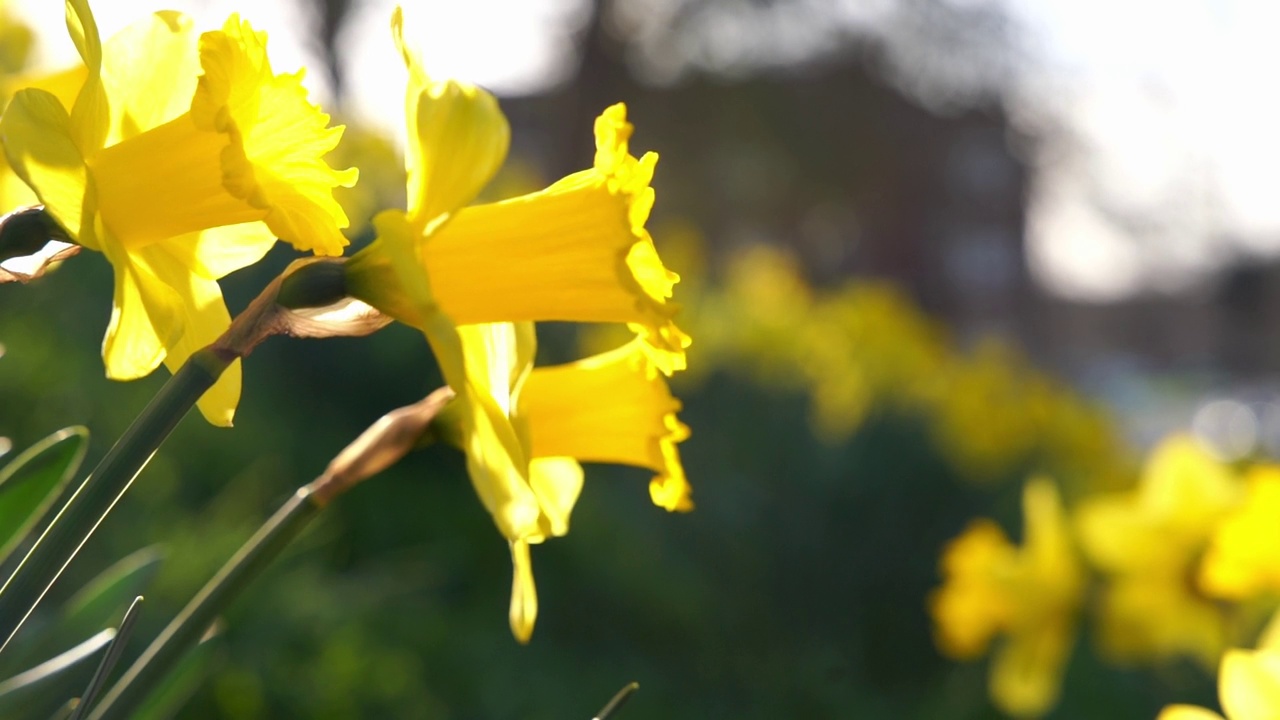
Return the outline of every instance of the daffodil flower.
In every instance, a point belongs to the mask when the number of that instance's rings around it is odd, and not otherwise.
[[[489,205],[466,207],[496,173],[509,147],[509,126],[494,98],[483,90],[456,82],[431,80],[403,37],[403,15],[398,8],[392,19],[393,35],[409,70],[406,109],[409,142],[407,151],[408,209],[383,211],[373,219],[378,240],[346,262],[347,287],[354,296],[423,331],[456,398],[440,418],[446,437],[465,452],[473,487],[511,548],[514,571],[511,617],[512,631],[521,642],[530,638],[537,609],[528,545],[567,531],[568,516],[582,484],[582,470],[572,455],[535,456],[531,439],[535,422],[522,420],[517,399],[531,372],[535,342],[532,320],[627,322],[640,338],[634,347],[645,357],[645,372],[682,370],[688,338],[670,321],[675,309],[667,300],[677,277],[661,265],[644,225],[654,197],[649,184],[656,156],[632,157],[627,149],[631,129],[621,105],[608,109],[596,123],[597,151],[594,167],[568,177],[540,192]],[[604,443],[575,446],[610,461],[635,462],[661,472],[653,499],[671,509],[689,509],[687,485],[677,463],[662,462],[662,441],[654,440],[658,455]],[[665,437],[680,437],[684,427],[662,421]],[[619,434],[647,432],[648,425],[615,428]],[[530,407],[535,416],[548,401],[544,398]],[[651,404],[674,413],[672,402]]]
[[[1073,547],[1070,529],[1056,488],[1047,478],[1028,481],[1023,493],[1024,543],[1021,548],[1013,546],[999,527],[989,520],[977,520],[944,551],[941,566],[945,584],[930,597],[930,612],[934,619],[938,646],[946,655],[959,659],[979,658],[998,634],[1007,637],[992,659],[989,682],[992,699],[1003,711],[1020,718],[1044,715],[1057,702],[1066,661],[1073,646],[1077,614],[1083,598],[1084,576]]]
[[[1199,586],[1211,597],[1234,600],[1245,600],[1270,592],[1280,591],[1280,537],[1276,525],[1280,512],[1280,465],[1265,464],[1251,468],[1245,475],[1245,497],[1241,505],[1224,519],[1214,530],[1200,567]]]
[[[1222,609],[1188,581],[1213,531],[1240,500],[1241,488],[1233,473],[1188,436],[1178,435],[1165,440],[1153,451],[1134,490],[1086,499],[1077,509],[1075,522],[1085,556],[1107,577],[1108,583],[1101,597],[1100,646],[1118,661],[1148,661],[1182,655],[1198,659],[1205,667],[1215,667],[1226,643],[1226,625]]]
[[[458,325],[494,322],[547,321],[627,323],[646,341],[657,367],[668,375],[685,367],[684,350],[690,341],[671,320],[676,308],[669,300],[678,276],[664,267],[644,226],[655,198],[650,183],[658,156],[651,152],[637,159],[628,152],[632,128],[622,104],[611,106],[595,122],[596,153],[593,167],[567,176],[544,190],[495,203],[466,207],[502,164],[509,144],[509,126],[492,96],[477,88],[452,81],[432,81],[402,39],[402,18],[398,10],[392,25],[410,72],[408,99],[408,212],[386,211],[374,220],[380,239],[348,261],[348,283],[355,295],[399,319],[420,327],[428,322],[407,298],[429,286],[433,307]],[[415,264],[416,288],[405,287],[403,273],[387,266],[400,262]]]
[[[230,319],[216,280],[259,259],[279,237],[299,249],[326,255],[341,255],[347,218],[332,197],[332,188],[355,182],[355,171],[334,171],[321,159],[340,139],[342,127],[327,128],[328,117],[307,101],[300,74],[275,74],[267,58],[266,36],[233,14],[221,30],[196,35],[188,18],[173,12],[159,12],[102,43],[86,0],[66,1],[68,28],[85,66],[85,77],[71,105],[50,91],[30,87],[17,92],[0,122],[0,130],[10,164],[79,245],[104,253],[114,269],[114,308],[102,349],[109,378],[131,379],[147,375],[162,361],[172,370],[227,329]],[[230,425],[240,390],[239,366],[234,364],[200,401],[200,409],[213,424]]]

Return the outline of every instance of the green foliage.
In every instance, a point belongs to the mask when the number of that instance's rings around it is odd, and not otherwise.
[[[0,472],[0,549],[0,557],[8,557],[19,537],[27,533],[40,515],[50,507],[79,469],[87,450],[88,432],[86,428],[77,426],[64,429],[53,434],[29,448],[8,463]]]
[[[66,703],[68,698],[78,695],[92,675],[94,659],[110,644],[115,636],[115,631],[108,629],[100,632],[42,663],[22,673],[0,683],[0,716],[17,720],[44,720]]]

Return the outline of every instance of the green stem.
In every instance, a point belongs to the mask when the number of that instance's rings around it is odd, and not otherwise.
[[[187,651],[194,647],[219,614],[281,551],[318,512],[321,506],[317,501],[311,488],[307,486],[298,490],[258,531],[165,629],[131,667],[90,716],[90,720],[105,720],[129,717],[173,668]]]
[[[166,438],[204,392],[211,387],[230,362],[207,349],[195,353],[164,386],[71,497],[50,520],[54,507],[33,527],[45,529],[0,590],[0,653],[6,647],[23,623]]]

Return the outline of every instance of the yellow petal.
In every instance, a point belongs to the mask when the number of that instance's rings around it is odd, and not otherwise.
[[[949,657],[964,659],[976,658],[984,653],[995,634],[1008,628],[1015,616],[1016,611],[1011,589],[1006,581],[1015,563],[1016,551],[998,525],[989,520],[979,519],[971,522],[963,533],[948,543],[941,558],[940,568],[945,584],[929,596],[929,611],[934,623],[935,640],[940,650]]]
[[[1240,500],[1241,489],[1230,470],[1216,459],[1193,438],[1185,435],[1176,435],[1167,439],[1154,449],[1143,471],[1139,495],[1143,512],[1164,519],[1174,530],[1202,537],[1207,535],[1216,521]]]
[[[421,229],[440,216],[453,212],[473,200],[502,165],[508,150],[510,135],[509,126],[494,97],[480,88],[450,80],[433,81],[427,75],[420,61],[404,39],[402,11],[397,7],[392,20],[393,37],[405,60],[410,76],[406,96],[408,141],[407,156],[409,215]]]
[[[528,643],[531,638],[536,620],[538,609],[536,592],[531,564],[530,550],[528,542],[516,540],[510,543],[513,566],[513,583],[509,613],[510,626],[514,636],[521,644]]]
[[[110,114],[109,103],[101,77],[102,49],[98,30],[87,0],[66,0],[65,6],[68,31],[88,70],[86,81],[82,86],[70,114],[71,120],[71,135],[81,154],[87,156],[103,146],[107,139],[110,125]]]
[[[1272,651],[1253,651],[1231,650],[1226,653],[1222,661],[1220,681],[1221,702],[1225,713],[1232,720],[1269,720],[1280,716],[1280,654]]]
[[[1201,562],[1200,587],[1210,596],[1237,600],[1244,600],[1268,590],[1280,590],[1280,534],[1276,533],[1275,520],[1280,514],[1280,466],[1261,465],[1251,468],[1246,477],[1247,489],[1244,503],[1220,522],[1214,530],[1210,546]]]
[[[183,257],[186,246],[193,245],[195,238],[180,238],[147,247],[143,252],[148,264],[156,274],[179,298],[181,317],[180,333],[166,346],[165,366],[175,373],[193,353],[214,342],[230,326],[230,317],[217,282],[192,273]],[[240,362],[236,361],[198,401],[198,407],[208,421],[216,426],[230,427],[239,400],[241,385]]]
[[[537,498],[542,512],[543,534],[548,537],[565,535],[569,528],[569,517],[583,486],[584,474],[581,466],[574,458],[562,457],[535,458],[530,461],[529,482]]]
[[[1018,717],[1032,717],[1044,714],[1056,703],[1059,696],[1066,662],[1074,640],[1074,625],[1065,619],[1059,622],[1046,623],[1012,635],[993,657],[990,680],[990,691],[995,704],[1005,712]]]
[[[1103,649],[1117,660],[1148,660],[1185,656],[1198,660],[1208,668],[1212,668],[1223,650],[1225,639],[1225,622],[1221,611],[1212,603],[1193,593],[1182,573],[1118,576],[1104,592],[1102,606],[1101,638]]]
[[[691,492],[675,445],[688,437],[690,432],[675,416],[682,405],[671,394],[665,380],[654,368],[643,341],[637,340],[613,351],[562,366],[535,369],[523,387],[519,400],[519,414],[529,428],[531,457],[572,457],[582,461],[617,463],[647,468],[657,473],[650,487],[653,502],[670,510],[692,510]]]
[[[126,257],[111,259],[115,277],[113,312],[103,344],[103,356],[108,377],[119,380],[132,380],[149,374],[165,357],[165,342],[170,342],[180,330],[181,314],[180,302],[175,292],[167,287],[142,263],[135,264]]]
[[[1156,720],[1224,720],[1221,715],[1209,710],[1198,707],[1186,705],[1171,705],[1165,707],[1158,716]]]
[[[210,279],[219,279],[232,272],[256,264],[274,245],[277,239],[272,231],[262,223],[254,222],[209,229],[201,232],[190,242],[186,242],[176,248],[169,244],[170,251],[181,258],[184,265],[196,273]]]
[[[110,101],[111,126],[106,143],[113,144],[170,121],[188,111],[201,69],[196,35],[190,18],[175,11],[162,11],[151,14],[112,36],[104,45],[102,65],[102,81]]]
[[[53,94],[39,89],[25,89],[16,94],[0,119],[0,130],[6,154],[13,169],[35,192],[47,209],[77,242],[93,249],[101,249],[94,236],[91,208],[85,208],[88,179],[82,157],[71,135],[70,120],[66,110]]]
[[[1178,563],[1184,554],[1185,543],[1160,531],[1159,524],[1143,514],[1131,494],[1114,494],[1089,498],[1082,502],[1075,513],[1075,526],[1085,555],[1104,571],[1119,572]]]
[[[439,322],[426,333],[447,380],[457,395],[439,419],[446,439],[460,447],[466,455],[468,471],[474,488],[502,534],[510,540],[542,537],[540,506],[528,480],[529,456],[511,421],[508,410],[511,399],[510,382],[514,361],[509,353],[518,351],[513,327],[472,326],[454,329],[443,316],[436,315]]]
[[[528,460],[506,415],[494,400],[472,385],[468,385],[451,403],[462,413],[463,450],[466,454],[468,471],[474,488],[502,534],[509,539],[536,537],[541,534],[539,519],[541,511],[536,497],[527,482]]]
[[[1070,528],[1056,487],[1048,478],[1038,477],[1029,481],[1024,489],[1023,501],[1025,534],[1024,541],[1024,562],[1028,563],[1042,592],[1053,602],[1074,604],[1082,590],[1084,582],[1083,571],[1076,556]]]

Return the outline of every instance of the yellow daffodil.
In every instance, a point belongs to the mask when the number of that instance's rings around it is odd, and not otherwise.
[[[1215,666],[1227,640],[1222,610],[1196,590],[1188,579],[1193,576],[1195,563],[1217,524],[1237,502],[1241,491],[1233,474],[1188,436],[1175,436],[1161,443],[1151,454],[1135,490],[1093,498],[1082,503],[1077,512],[1076,523],[1082,546],[1089,560],[1109,578],[1102,599],[1101,646],[1118,661],[1147,661],[1179,655],[1195,657],[1207,667]]]
[[[683,367],[687,339],[669,320],[674,308],[666,302],[676,278],[660,264],[644,225],[654,195],[648,185],[656,157],[632,158],[626,148],[631,128],[620,105],[597,121],[597,167],[571,176],[541,192],[490,205],[465,207],[495,175],[509,148],[509,126],[493,97],[480,89],[456,82],[431,80],[403,37],[403,15],[398,8],[392,19],[393,35],[409,70],[406,110],[409,133],[407,211],[384,211],[373,219],[378,240],[348,261],[346,278],[351,294],[424,331],[455,398],[440,419],[446,438],[465,451],[473,487],[511,547],[514,571],[511,611],[512,632],[523,642],[531,635],[537,608],[528,545],[567,531],[568,515],[581,488],[582,470],[571,455],[534,456],[530,423],[520,417],[517,399],[531,372],[534,348],[533,320],[587,320],[631,323],[641,338],[637,344],[649,365],[668,373]],[[683,473],[659,462],[659,499],[673,508],[686,506]],[[601,459],[655,466],[652,457],[627,454],[631,447],[588,444],[576,447]],[[623,434],[648,432],[649,424],[616,429]]]
[[[1245,476],[1246,494],[1242,505],[1223,520],[1214,531],[1209,547],[1202,561],[1199,578],[1200,586],[1211,597],[1235,600],[1245,600],[1267,592],[1280,594],[1280,533],[1276,530],[1280,519],[1280,465],[1261,465],[1251,469]]]
[[[115,272],[114,310],[102,349],[109,377],[128,380],[148,374],[161,362],[176,370],[194,351],[218,338],[230,322],[216,279],[258,260],[279,236],[301,250],[337,256],[347,242],[339,231],[348,221],[331,194],[333,187],[354,183],[355,171],[334,171],[320,158],[337,144],[343,128],[327,128],[328,117],[307,101],[300,74],[275,74],[266,56],[266,36],[233,14],[221,30],[196,36],[189,19],[175,12],[157,13],[102,43],[86,0],[67,0],[68,29],[85,65],[84,79],[72,103],[38,87],[19,90],[4,115],[0,128],[10,164],[79,245],[105,253]],[[239,365],[230,368],[199,403],[206,417],[216,424],[230,424],[239,393]]]
[[[652,152],[637,159],[628,152],[632,127],[621,104],[608,108],[594,123],[597,149],[593,168],[566,177],[541,191],[499,202],[466,207],[500,167],[509,145],[509,127],[494,98],[483,90],[451,81],[432,81],[402,39],[402,24],[398,12],[392,24],[410,72],[407,108],[410,141],[407,155],[409,212],[387,211],[375,219],[379,240],[348,262],[348,284],[355,295],[403,321],[420,326],[428,323],[404,297],[416,291],[395,284],[403,275],[388,268],[394,262],[413,261],[419,275],[427,275],[434,307],[459,325],[493,322],[558,321],[627,323],[646,340],[657,366],[667,375],[684,367],[688,338],[671,321],[676,307],[668,301],[678,277],[664,267],[644,226],[655,196],[649,183],[658,157]]]
[[[934,620],[938,646],[945,654],[961,660],[981,656],[997,634],[1006,638],[993,657],[989,680],[991,698],[1004,712],[1024,718],[1042,715],[1054,705],[1059,694],[1064,667],[1074,641],[1076,618],[1083,594],[1083,574],[1072,545],[1070,529],[1055,486],[1048,479],[1035,479],[1027,483],[1023,494],[1024,542],[1020,548],[1012,545],[998,526],[987,520],[977,520],[945,549],[941,564],[944,585],[930,596],[930,611]]]

